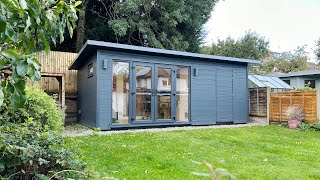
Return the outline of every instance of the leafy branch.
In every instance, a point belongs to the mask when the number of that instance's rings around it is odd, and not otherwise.
[[[78,8],[75,8],[80,5],[82,1],[69,0],[71,1],[58,0],[54,1],[48,0],[44,0],[40,1],[36,0],[0,0],[0,69],[7,69],[9,66],[10,74],[6,73],[2,71],[0,77],[1,84],[0,91],[0,106],[2,105],[4,92],[12,94],[10,101],[14,106],[22,106],[26,100],[24,90],[26,82],[28,79],[32,81],[40,80],[40,63],[36,58],[34,53],[41,50],[50,51],[50,44],[55,45],[64,41],[64,33],[67,28],[71,37],[76,26]]]

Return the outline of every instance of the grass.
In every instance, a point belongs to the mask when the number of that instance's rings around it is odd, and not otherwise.
[[[192,171],[201,172],[206,172],[206,170],[191,162],[191,160],[202,161],[206,161],[212,163],[218,167],[225,168],[239,179],[320,179],[320,132],[291,130],[282,127],[274,126],[250,127],[227,129],[202,129],[185,131],[157,132],[131,133],[108,135],[99,135],[66,139],[67,144],[75,148],[82,155],[82,159],[87,163],[89,169],[100,173],[110,175],[122,179],[195,179],[200,178],[190,174]]]

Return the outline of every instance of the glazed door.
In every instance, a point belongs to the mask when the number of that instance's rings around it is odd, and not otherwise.
[[[133,63],[132,70],[133,68],[132,79],[133,79],[132,84],[131,100],[132,110],[132,117],[131,119],[133,123],[154,123],[175,122],[175,66],[159,65],[145,63]]]
[[[175,72],[175,67],[173,66],[161,65],[155,65],[155,95],[154,93],[155,99],[155,117],[156,122],[160,123],[163,122],[174,122],[175,120],[175,95],[176,97],[175,90],[175,81],[176,77]]]
[[[133,89],[132,94],[132,99],[131,103],[133,108],[132,109],[132,117],[134,118],[131,118],[133,123],[153,123],[154,121],[154,109],[155,105],[154,91],[155,85],[154,81],[155,75],[154,70],[154,66],[153,64],[143,63],[133,63],[132,72],[133,80],[132,85]]]

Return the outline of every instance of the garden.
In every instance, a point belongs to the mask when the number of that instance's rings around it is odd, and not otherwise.
[[[320,124],[308,125],[303,123],[299,129],[289,129],[283,126],[263,126],[215,129],[210,128],[156,132],[136,132],[101,135],[96,128],[93,133],[82,137],[63,137],[65,120],[64,107],[59,107],[53,98],[47,95],[37,82],[41,76],[40,64],[36,58],[35,53],[41,51],[49,52],[51,47],[62,43],[66,35],[72,37],[78,18],[79,11],[77,7],[83,2],[71,0],[67,1],[59,0],[53,1],[14,0],[10,1],[0,1],[0,66],[1,70],[0,79],[1,83],[0,92],[0,179],[170,179],[226,178],[251,179],[320,179],[320,142],[319,138]],[[176,43],[180,45],[180,40],[173,38]],[[154,39],[153,35],[145,37]],[[167,39],[165,34],[161,39]]]
[[[87,168],[102,174],[121,179],[194,179],[201,178],[195,175],[191,172],[207,173],[210,171],[205,167],[192,162],[194,161],[203,162],[207,162],[218,168],[226,169],[233,175],[240,179],[319,179],[320,175],[320,158],[319,160],[320,147],[319,132],[311,129],[305,130],[292,130],[282,126],[257,126],[253,127],[247,127],[235,128],[182,130],[166,132],[148,132],[130,133],[107,135],[94,135],[82,137],[66,138],[67,146],[75,148],[81,155],[81,159],[87,164]]]

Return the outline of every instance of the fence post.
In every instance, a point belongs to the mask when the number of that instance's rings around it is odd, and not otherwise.
[[[271,88],[269,87],[268,86],[266,90],[267,96],[267,121],[270,126],[270,98]]]
[[[256,100],[257,104],[257,116],[260,116],[260,112],[259,103],[259,88],[260,90],[259,86],[256,90],[256,94],[257,102]]]
[[[316,99],[317,113],[317,120],[319,123],[320,113],[320,89],[316,89]]]

